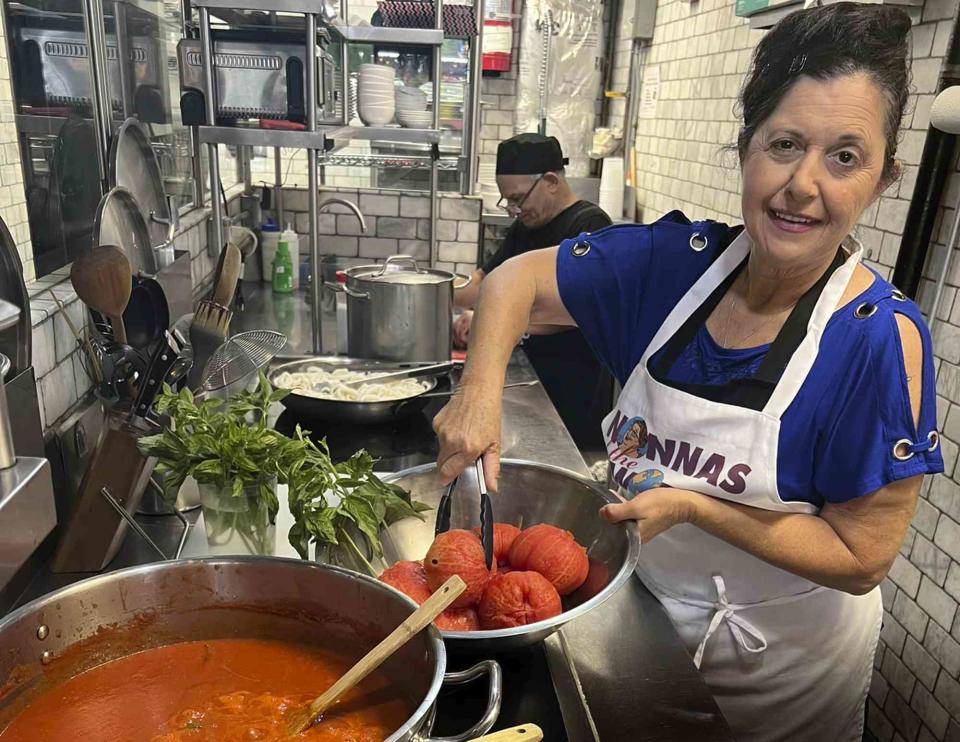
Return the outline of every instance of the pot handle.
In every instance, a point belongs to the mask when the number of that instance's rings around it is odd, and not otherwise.
[[[502,673],[499,664],[492,660],[485,660],[464,671],[445,674],[443,685],[459,685],[473,680],[485,674],[489,676],[489,688],[487,708],[483,716],[473,727],[459,735],[447,737],[428,737],[423,742],[466,742],[484,734],[491,729],[499,716],[502,698]]]
[[[459,290],[467,287],[472,283],[473,277],[458,273],[454,273],[454,289]],[[455,281],[459,279],[463,282],[458,285]]]
[[[408,264],[413,266],[414,270],[418,273],[422,272],[415,258],[410,255],[394,255],[386,258],[380,271],[377,275],[382,275],[387,272],[390,265],[404,263]]]
[[[349,296],[357,299],[368,300],[370,297],[369,293],[363,292],[359,292],[347,286],[348,285],[332,282],[325,282],[325,286],[332,291],[345,293]]]

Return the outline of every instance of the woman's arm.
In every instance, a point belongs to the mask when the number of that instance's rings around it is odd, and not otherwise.
[[[454,306],[458,308],[469,309],[474,308],[480,294],[481,286],[486,274],[482,269],[476,269],[471,275],[471,281],[467,286],[454,290]]]
[[[916,507],[922,476],[916,476],[894,482],[870,494],[842,503],[828,503],[815,515],[776,512],[737,504],[690,491],[664,487],[641,493],[629,502],[605,507],[601,514],[610,521],[638,520],[642,539],[648,541],[675,524],[687,522],[769,563],[823,585],[856,594],[867,593],[883,579],[895,559]],[[918,330],[907,317],[897,316],[911,406],[916,424],[919,418],[921,396],[922,344]]]
[[[627,507],[632,506],[630,517],[639,521],[642,540],[648,540],[676,523],[687,522],[769,563],[823,585],[855,594],[864,594],[880,583],[893,563],[914,512],[922,477],[918,476],[895,482],[873,493],[842,504],[828,504],[816,515],[776,512],[742,505],[685,490],[662,488],[642,493],[625,505],[605,508],[604,516],[616,522]]]
[[[440,442],[438,465],[442,481],[449,482],[483,454],[488,489],[495,490],[499,467],[500,424],[502,392],[506,369],[513,349],[530,324],[574,325],[560,298],[556,277],[556,247],[526,253],[509,260],[483,280],[478,308],[472,324],[469,355],[458,392],[434,419],[433,425]]]

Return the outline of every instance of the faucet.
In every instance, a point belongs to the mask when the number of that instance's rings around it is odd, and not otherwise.
[[[319,204],[317,211],[322,212],[327,206],[337,204],[345,207],[351,210],[358,219],[362,233],[366,233],[367,229],[364,217],[357,205],[350,201],[340,198],[334,197],[325,200]]]

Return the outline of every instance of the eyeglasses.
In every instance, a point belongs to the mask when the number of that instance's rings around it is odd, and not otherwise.
[[[545,177],[545,173],[538,176],[530,188],[519,201],[502,197],[497,201],[497,206],[507,212],[510,216],[517,217],[521,214],[523,205],[532,193],[541,180]]]

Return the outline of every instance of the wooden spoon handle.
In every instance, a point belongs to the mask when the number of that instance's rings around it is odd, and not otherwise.
[[[237,284],[242,268],[242,254],[237,246],[232,243],[227,243],[223,249],[222,264],[216,278],[212,301],[228,308],[232,304]]]
[[[323,694],[312,702],[304,713],[296,713],[288,725],[288,734],[292,736],[301,732],[310,726],[313,721],[344,694],[359,683],[415,635],[428,626],[467,588],[464,581],[455,574],[447,580],[442,586],[399,626],[350,669]]]
[[[525,724],[496,732],[476,739],[474,742],[540,742],[543,738],[543,732],[538,726],[531,724]]]
[[[111,316],[107,318],[111,321],[110,322],[114,339],[117,343],[125,345],[127,344],[127,336],[124,322],[122,316]]]

